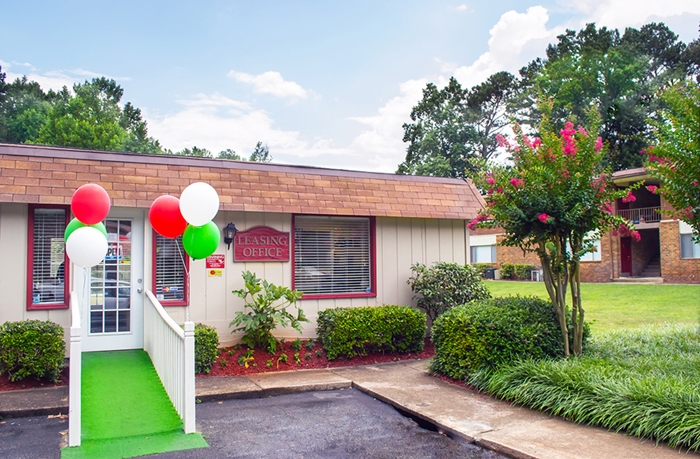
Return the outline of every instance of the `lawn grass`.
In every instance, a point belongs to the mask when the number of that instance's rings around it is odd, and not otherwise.
[[[594,335],[584,357],[553,360],[527,360],[505,365],[495,370],[475,371],[466,382],[495,396],[581,423],[601,426],[640,437],[665,442],[674,447],[698,451],[700,447],[700,334],[696,325],[652,325],[633,330],[620,330]]]
[[[593,332],[600,332],[618,329],[634,328],[649,324],[672,323],[697,323],[700,316],[700,285],[599,283],[582,283],[582,300],[586,319],[589,323]],[[533,295],[549,299],[543,282],[493,281],[486,281],[486,284],[493,297],[513,295],[529,296]]]

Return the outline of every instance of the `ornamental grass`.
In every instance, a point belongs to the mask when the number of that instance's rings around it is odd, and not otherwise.
[[[583,357],[554,360],[526,360],[492,370],[486,369],[473,373],[468,383],[495,396],[580,423],[601,426],[617,431],[666,443],[672,447],[698,451],[700,447],[700,333],[695,325],[663,325],[630,330],[613,331],[592,338]]]

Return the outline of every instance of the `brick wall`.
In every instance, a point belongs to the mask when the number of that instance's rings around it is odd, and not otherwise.
[[[541,266],[539,258],[535,253],[527,252],[529,253],[523,253],[522,248],[506,246],[499,245],[504,237],[500,234],[497,238],[497,260],[500,268],[503,263],[518,264],[530,264],[535,266],[539,269]]]
[[[633,276],[640,276],[647,265],[651,260],[659,254],[659,233],[657,229],[640,229],[641,240],[638,242],[632,241],[632,262]]]
[[[613,275],[613,266],[615,262],[615,257],[611,251],[614,239],[609,232],[601,238],[600,249],[600,261],[585,261],[581,262],[581,282],[609,282]]]
[[[681,255],[679,225],[677,221],[673,220],[660,222],[660,241],[662,249],[661,254],[661,273],[665,283],[691,283],[695,284],[700,283],[700,259],[682,259]]]

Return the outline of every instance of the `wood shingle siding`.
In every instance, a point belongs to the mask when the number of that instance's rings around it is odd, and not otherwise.
[[[41,146],[0,144],[0,202],[68,204],[74,191],[84,183],[96,183],[102,186],[112,198],[114,206],[148,208],[155,199],[164,194],[178,196],[191,182],[204,181],[213,186],[219,194],[222,210],[233,211],[337,215],[472,220],[484,202],[469,181],[458,179],[408,176],[284,165],[174,156],[105,152]]]

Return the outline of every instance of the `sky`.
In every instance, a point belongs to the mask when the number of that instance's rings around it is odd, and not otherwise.
[[[544,56],[546,46],[567,29],[579,30],[587,23],[621,29],[663,21],[687,43],[699,38],[700,0],[644,0],[508,1],[382,0],[152,1],[123,0],[118,2],[3,0],[0,10],[0,65],[10,81],[23,75],[40,83],[43,89],[58,89],[101,76],[115,79],[124,89],[123,103],[130,102],[141,109],[151,134],[165,147],[175,151],[196,146],[216,153],[227,148],[247,157],[259,140],[268,145],[273,162],[391,173],[406,158],[402,124],[410,121],[410,113],[428,82],[443,86],[454,75],[465,88],[479,84],[492,74],[504,70],[514,73],[533,59]]]

